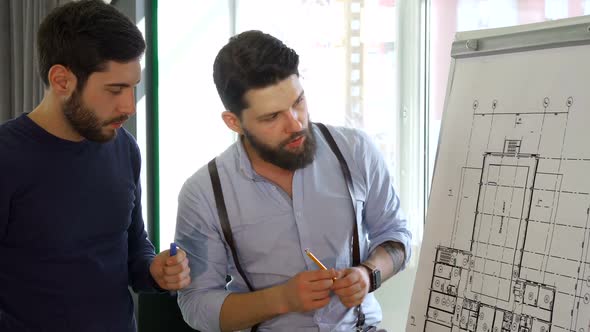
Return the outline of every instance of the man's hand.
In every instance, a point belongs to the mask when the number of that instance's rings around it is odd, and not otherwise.
[[[286,283],[282,285],[282,294],[281,298],[285,301],[284,304],[285,305],[284,312],[305,312],[322,308],[330,302],[330,290],[334,283],[332,279],[336,276],[336,272],[333,268],[329,270],[318,270],[301,272],[294,276]]]
[[[178,249],[176,256],[170,256],[168,249],[155,256],[150,266],[150,273],[160,288],[172,291],[181,289],[189,285],[191,280],[190,275],[190,269],[188,266],[188,260],[186,254],[183,250]]]
[[[360,266],[361,267],[354,267],[343,270],[337,272],[337,278],[333,285],[332,290],[339,298],[343,305],[344,305],[348,308],[354,307],[362,303],[369,290],[370,282],[368,272],[364,267]]]

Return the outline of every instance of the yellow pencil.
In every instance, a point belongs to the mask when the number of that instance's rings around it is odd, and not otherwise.
[[[327,269],[323,263],[317,259],[309,249],[305,249],[305,253],[315,262],[318,267],[324,270],[328,270]]]
[[[313,254],[309,249],[305,249],[305,252],[309,258],[313,260],[314,262],[320,269],[327,270],[326,266],[318,259]],[[336,281],[336,277],[332,278],[333,281]]]

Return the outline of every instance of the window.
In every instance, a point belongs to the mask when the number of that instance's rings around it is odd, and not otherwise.
[[[384,284],[377,294],[383,310],[383,328],[395,331],[405,324],[410,300],[423,225],[423,200],[422,172],[420,168],[408,167],[409,163],[405,158],[409,151],[416,151],[415,156],[419,155],[420,142],[412,138],[421,136],[419,125],[402,130],[402,126],[412,126],[402,119],[400,96],[402,74],[400,70],[400,32],[398,28],[401,8],[397,1],[385,0],[311,1],[307,0],[238,0],[236,14],[237,32],[253,29],[261,30],[276,36],[300,54],[300,72],[307,99],[311,120],[359,128],[368,133],[379,147],[391,171],[405,211],[409,218],[414,236],[413,259],[406,271]],[[405,111],[420,113],[420,107]],[[417,40],[414,47],[420,48]]]
[[[362,128],[375,140],[387,162],[395,179],[404,209],[408,215],[414,235],[414,258],[408,269],[386,284],[377,294],[383,307],[385,329],[397,330],[405,324],[422,236],[425,199],[433,169],[449,71],[451,46],[456,32],[461,31],[509,26],[590,14],[590,0],[252,0],[210,1],[159,1],[159,125],[160,243],[168,243],[173,239],[179,190],[186,179],[234,141],[235,137],[224,125],[219,116],[223,109],[212,80],[212,64],[217,51],[226,43],[231,34],[251,29],[258,29],[272,34],[283,40],[300,54],[300,71],[312,119],[316,121]],[[423,26],[426,22],[429,28],[426,32]]]
[[[213,62],[218,50],[225,44],[230,36],[230,21],[228,1],[159,1],[158,13],[159,103],[159,135],[160,239],[162,250],[174,239],[178,194],[185,180],[233,142],[233,136],[221,120],[222,105],[212,80]]]
[[[405,1],[385,0],[282,0],[186,1],[160,1],[158,10],[159,70],[159,128],[160,242],[165,245],[173,239],[179,189],[188,177],[231,144],[236,137],[225,126],[220,118],[223,107],[218,97],[212,78],[212,64],[217,51],[226,43],[234,27],[236,33],[254,28],[275,35],[300,54],[300,70],[312,121],[362,128],[374,139],[389,166],[414,234],[414,258],[406,271],[387,283],[377,293],[384,312],[383,327],[396,331],[406,320],[421,239],[423,220],[423,169],[421,159],[422,115],[420,101],[420,18],[424,8],[420,1],[416,7],[402,6]],[[412,41],[407,45],[413,50],[404,57],[415,59],[417,70],[402,70],[400,50],[402,39]],[[400,25],[402,15],[406,24],[416,25],[417,29],[411,29],[416,38],[401,38]],[[415,91],[414,102],[401,108],[402,80],[407,91]],[[403,10],[409,10],[414,18],[409,21]]]
[[[428,113],[429,123],[428,133],[429,141],[428,159],[429,179],[431,179],[434,166],[435,156],[443,110],[450,63],[451,59],[450,55],[452,42],[457,31],[464,31],[502,27],[539,22],[583,15],[590,13],[590,1],[586,0],[431,0],[430,36],[429,45],[431,51],[429,57],[429,88],[430,92]]]

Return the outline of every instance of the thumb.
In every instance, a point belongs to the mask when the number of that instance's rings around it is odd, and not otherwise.
[[[339,279],[344,277],[346,275],[345,270],[336,270],[332,269],[333,271],[333,278]]]
[[[167,252],[165,258],[166,265],[171,266],[179,264],[182,262],[186,259],[186,252],[180,249],[178,249],[176,254],[171,256],[170,252]]]

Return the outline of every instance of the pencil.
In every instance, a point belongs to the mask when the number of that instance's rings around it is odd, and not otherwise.
[[[305,252],[309,258],[313,260],[314,262],[320,269],[327,270],[326,266],[318,259],[313,254],[309,249],[305,249]],[[337,281],[335,280],[338,278],[334,277],[332,279],[333,281]]]
[[[307,254],[309,258],[311,258],[318,267],[324,270],[327,270],[327,268],[313,255],[309,249],[305,249],[305,253]]]

